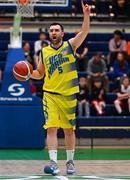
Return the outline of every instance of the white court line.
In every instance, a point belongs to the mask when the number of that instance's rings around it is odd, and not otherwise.
[[[67,177],[63,176],[57,176],[55,177],[61,180],[69,180]]]
[[[89,178],[94,179],[107,180],[127,180],[125,179],[120,179],[122,178],[118,179],[116,177],[114,178],[103,177],[95,176],[80,176],[83,178]]]
[[[127,179],[122,178],[124,179],[119,178],[121,179],[118,178],[120,177],[115,178],[117,177],[113,178],[115,177],[107,177],[93,176],[79,176],[79,179],[80,180],[82,179],[80,178],[85,179],[89,179],[87,178],[92,179],[93,179],[97,180],[95,179],[99,180],[125,180]],[[14,176],[12,179],[10,178],[5,180],[24,180],[36,179],[43,178],[45,179],[43,180],[48,180],[48,177],[47,179],[45,178],[47,177],[40,175],[42,176],[29,176],[23,177],[17,178],[19,177],[14,178]],[[78,176],[67,177],[65,176],[52,176],[53,178],[51,179],[55,178],[54,179],[56,178],[60,180],[68,180],[72,178],[72,180],[76,178],[74,177],[78,177]],[[79,180],[77,178],[75,179]],[[50,176],[49,178],[50,179]]]
[[[21,178],[9,179],[5,179],[8,180],[25,180],[32,179],[41,178],[43,176],[28,176],[26,177]]]

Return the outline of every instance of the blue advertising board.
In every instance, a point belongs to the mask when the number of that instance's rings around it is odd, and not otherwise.
[[[43,112],[42,101],[39,97],[33,96],[32,95],[30,91],[29,82],[27,81],[23,82],[19,81],[14,78],[12,70],[15,63],[21,60],[24,60],[24,56],[23,49],[21,48],[11,48],[8,50],[8,54],[2,84],[2,89],[0,95],[0,148],[44,148],[44,131],[43,127],[44,119]]]

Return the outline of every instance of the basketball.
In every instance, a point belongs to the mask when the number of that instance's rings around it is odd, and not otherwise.
[[[18,0],[19,4],[23,5],[27,5],[29,1],[30,0]]]
[[[13,68],[13,74],[16,79],[20,81],[25,81],[29,79],[33,71],[33,67],[32,66],[29,62],[25,61],[20,61],[16,63]]]

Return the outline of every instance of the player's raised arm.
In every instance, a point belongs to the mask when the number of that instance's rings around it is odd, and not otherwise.
[[[45,74],[45,68],[43,63],[41,59],[40,59],[36,70],[33,70],[33,72],[31,76],[31,78],[36,79],[42,79]]]
[[[84,18],[83,20],[82,27],[79,33],[73,38],[69,40],[69,41],[75,51],[79,46],[80,46],[85,39],[89,31],[90,23],[90,6],[87,5],[89,4],[85,4],[84,6],[83,0],[81,0],[81,2],[83,13]]]

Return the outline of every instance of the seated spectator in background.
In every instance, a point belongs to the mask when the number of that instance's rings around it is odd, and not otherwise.
[[[106,92],[108,92],[109,88],[109,84],[107,74],[106,76],[107,70],[106,64],[102,58],[102,54],[99,52],[97,52],[88,62],[88,66],[87,70],[88,76],[88,85],[89,91],[91,94],[92,86],[92,85],[95,79],[97,79],[97,78],[102,80],[104,88],[105,88]]]
[[[127,48],[127,53],[129,57],[130,55],[130,41],[128,41]]]
[[[39,61],[41,58],[41,53],[42,49],[40,49],[40,51],[39,49],[35,55],[35,59],[36,67],[38,65]],[[46,41],[42,41],[41,44],[41,48],[45,48],[44,47],[48,46],[48,42]]]
[[[119,115],[121,115],[128,114],[126,113],[128,108],[130,114],[130,82],[128,77],[123,77],[123,79],[120,86],[120,91],[121,92],[117,93],[117,99],[114,101],[115,107]]]
[[[0,90],[1,92],[1,88],[2,76],[2,69],[0,67]]]
[[[100,15],[109,15],[110,13],[110,9],[109,8],[110,2],[107,0],[95,0],[96,2],[95,1],[96,12],[97,16]]]
[[[36,86],[31,78],[29,81],[30,90],[33,96],[36,96],[36,91],[37,93]]]
[[[33,56],[30,45],[31,44],[27,41],[23,43],[23,47],[25,59],[34,67],[32,68],[35,68],[35,64]]]
[[[123,35],[121,31],[117,30],[114,31],[114,36],[109,42],[109,53],[110,51],[109,58],[109,65],[112,66],[114,61],[117,57],[117,53],[119,52],[123,52],[127,53],[127,44],[126,40],[123,39]]]
[[[123,52],[119,52],[117,55],[117,60],[114,61],[113,69],[114,77],[118,79],[119,79],[123,76],[126,76],[129,72],[130,71],[128,62],[127,61],[125,58],[125,54]]]
[[[0,81],[2,81],[2,69],[0,67]]]
[[[130,41],[128,41],[127,46],[127,56],[128,54],[127,59],[130,67]]]
[[[92,89],[90,96],[90,100],[91,104],[95,111],[96,111],[97,115],[104,115],[105,102],[105,98],[106,94],[104,87],[103,89],[103,84],[101,80],[102,79],[95,79]]]
[[[47,39],[46,33],[42,31],[43,32],[40,32],[39,36],[39,40],[37,40],[34,44],[34,48],[35,54],[40,50],[42,49],[42,42],[45,41],[49,44],[50,43]]]
[[[81,77],[79,81],[79,89],[80,89],[79,93],[77,97],[78,101],[78,115],[79,117],[84,115],[85,116],[89,116],[90,114],[89,103],[88,98],[89,100],[89,92],[87,86],[86,78],[82,77]]]
[[[88,59],[87,58],[88,49],[83,43],[76,51],[76,59],[77,67],[78,71],[85,71],[87,67],[87,63]]]

